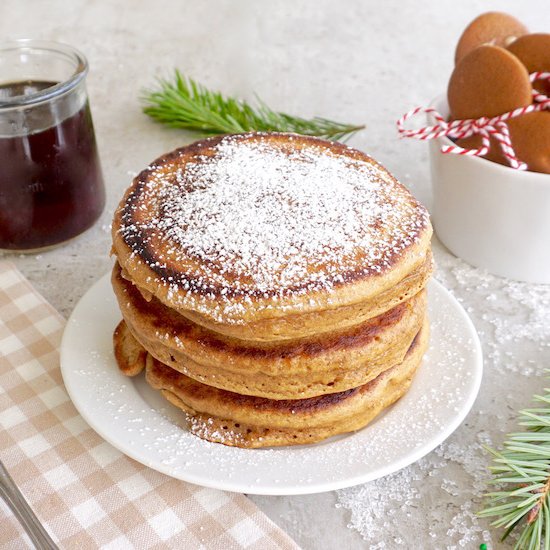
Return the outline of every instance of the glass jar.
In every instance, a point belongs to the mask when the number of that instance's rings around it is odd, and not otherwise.
[[[60,43],[30,40],[19,40],[0,45],[0,249],[28,252],[53,246],[69,240],[91,227],[101,214],[105,203],[105,190],[85,84],[88,65],[83,55],[73,48]]]

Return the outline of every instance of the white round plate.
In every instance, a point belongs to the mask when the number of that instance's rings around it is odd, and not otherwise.
[[[201,440],[187,431],[183,414],[148,386],[142,375],[132,380],[119,373],[112,350],[112,333],[121,316],[107,274],[87,292],[75,308],[66,326],[61,347],[61,368],[67,391],[80,414],[97,433],[122,452],[145,465],[176,478],[207,487],[252,494],[281,495],[316,493],[355,485],[381,477],[415,462],[445,440],[461,423],[473,405],[482,378],[482,353],[476,332],[466,313],[448,291],[435,281],[429,282],[429,311],[431,322],[431,346],[408,393],[363,430],[312,445],[252,450],[229,447]]]

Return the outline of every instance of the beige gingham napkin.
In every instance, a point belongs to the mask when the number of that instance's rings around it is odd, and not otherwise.
[[[0,260],[0,458],[50,534],[61,548],[172,548],[187,549],[208,548],[229,550],[233,548],[268,549],[278,548],[291,549],[299,547],[244,496],[203,488],[173,479],[146,467],[125,456],[99,437],[81,418],[69,399],[60,374],[58,351],[64,320],[33,288],[11,263]],[[5,504],[0,500],[0,547],[14,549],[29,547],[31,543]]]

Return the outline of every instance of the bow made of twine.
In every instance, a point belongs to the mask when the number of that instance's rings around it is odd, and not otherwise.
[[[445,154],[454,154],[470,156],[485,156],[491,148],[490,136],[496,140],[511,167],[520,170],[527,170],[527,165],[518,158],[513,148],[507,123],[508,120],[530,113],[550,109],[550,98],[533,89],[533,104],[490,118],[482,117],[477,119],[457,120],[447,122],[435,108],[418,107],[410,111],[397,121],[398,132],[401,137],[412,138],[422,140],[430,140],[445,136],[452,139],[461,139],[476,135],[481,136],[482,146],[476,149],[467,149],[454,145],[443,145],[441,151]],[[410,118],[420,113],[431,114],[436,121],[436,124],[418,129],[406,129],[403,124]],[[531,83],[544,80],[550,83],[550,72],[535,72],[530,75]]]

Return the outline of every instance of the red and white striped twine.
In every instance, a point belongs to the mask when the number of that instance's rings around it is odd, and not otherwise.
[[[454,145],[444,145],[440,150],[445,154],[454,154],[470,156],[484,156],[490,151],[490,136],[494,137],[511,167],[520,170],[527,170],[527,165],[517,158],[511,142],[509,130],[506,121],[530,113],[550,109],[550,98],[543,94],[533,89],[533,104],[491,118],[483,117],[477,119],[459,120],[448,122],[433,108],[418,107],[410,111],[397,121],[398,132],[400,136],[422,140],[430,140],[445,136],[454,139],[461,139],[476,135],[481,136],[482,144],[478,149],[467,149]],[[431,114],[436,121],[436,124],[418,129],[406,129],[403,124],[410,118],[421,113]],[[535,72],[530,75],[531,83],[544,80],[550,82],[550,72]]]

